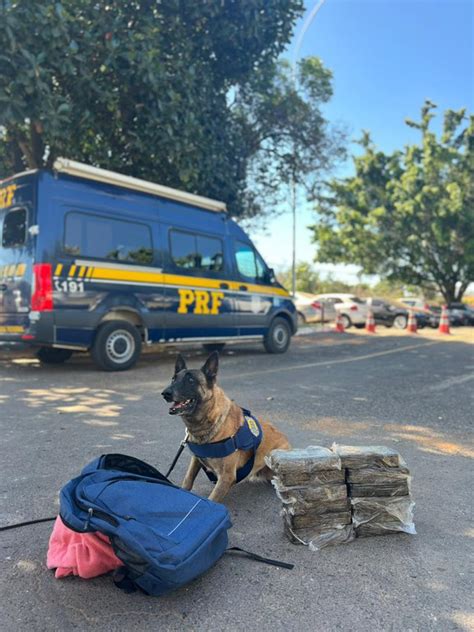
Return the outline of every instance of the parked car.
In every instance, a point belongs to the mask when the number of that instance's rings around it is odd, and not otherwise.
[[[294,301],[297,311],[299,324],[302,325],[309,323],[322,322],[327,322],[335,319],[336,313],[333,303],[329,303],[322,300],[318,300],[317,296],[313,294],[304,292],[296,292],[295,295]]]
[[[405,308],[381,299],[373,298],[371,300],[371,304],[375,322],[378,325],[384,325],[387,327],[393,327],[397,329],[403,329],[407,328],[409,315],[408,310]],[[414,314],[417,321],[417,327],[423,328],[429,324],[429,317],[426,313],[414,311]]]
[[[261,340],[269,353],[285,352],[297,327],[296,309],[288,293],[277,281],[247,235],[225,212],[224,203],[64,159],[57,159],[52,170],[29,171],[0,182],[0,342],[34,346],[42,362],[59,363],[66,361],[75,350],[90,351],[97,366],[107,370],[126,370],[137,361],[143,344],[162,343],[201,342],[209,348],[222,348],[228,340]]]
[[[319,294],[315,296],[316,300],[320,301],[334,309],[340,314],[343,324],[346,329],[353,325],[358,328],[362,328],[365,326],[367,314],[367,306],[364,300],[357,297],[352,294],[344,293],[328,293],[326,294]]]
[[[438,305],[430,305],[430,309],[432,314],[430,321],[430,323],[433,328],[437,328],[439,327],[442,309],[442,307]],[[454,327],[459,326],[465,324],[464,320],[464,316],[460,314],[453,310],[448,309],[447,312],[448,313],[449,325]]]
[[[447,305],[449,313],[456,317],[457,320],[462,321],[462,325],[474,325],[474,309],[467,305],[468,304],[457,302],[459,303],[451,303]]]
[[[429,314],[431,311],[431,309],[427,302],[422,298],[407,298],[403,297],[395,300],[395,302],[416,310],[417,313],[425,313]]]

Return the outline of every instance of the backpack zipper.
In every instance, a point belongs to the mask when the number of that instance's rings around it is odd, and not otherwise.
[[[120,523],[117,519],[112,516],[101,510],[86,506],[76,499],[76,503],[78,507],[82,510],[87,512],[87,517],[84,523],[83,531],[86,531],[89,526],[91,518],[94,516],[110,524],[115,527],[118,527]]]

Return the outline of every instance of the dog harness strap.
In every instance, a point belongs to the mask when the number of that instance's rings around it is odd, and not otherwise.
[[[242,467],[237,470],[237,482],[243,480],[251,471],[253,467],[255,458],[255,454],[262,440],[263,436],[262,430],[259,421],[246,409],[242,409],[244,417],[244,423],[239,429],[235,435],[226,439],[216,442],[205,444],[200,444],[189,442],[187,444],[193,454],[199,458],[223,458],[239,450],[248,451],[252,449],[253,453],[250,458]],[[204,470],[210,480],[216,482],[217,479],[212,472],[204,468]]]

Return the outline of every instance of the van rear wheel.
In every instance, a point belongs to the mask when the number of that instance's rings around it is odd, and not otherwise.
[[[71,350],[51,347],[43,347],[38,350],[36,357],[44,364],[61,364],[65,362],[70,359],[73,353]]]
[[[104,323],[97,331],[91,353],[93,360],[100,369],[107,371],[123,371],[128,369],[135,365],[140,355],[142,343],[140,334],[135,326],[125,321],[121,321],[117,320]]]
[[[277,317],[273,321],[264,339],[264,344],[265,350],[269,353],[282,353],[286,352],[290,344],[291,338],[291,331],[288,323],[284,318]]]

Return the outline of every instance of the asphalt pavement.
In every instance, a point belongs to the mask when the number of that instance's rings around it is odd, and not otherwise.
[[[288,434],[293,446],[344,444],[392,446],[399,450],[412,470],[417,534],[368,538],[315,552],[287,541],[283,532],[277,499],[270,485],[241,483],[226,498],[234,525],[229,534],[232,545],[241,546],[262,555],[296,563],[292,572],[225,555],[209,573],[177,592],[156,599],[137,593],[128,595],[115,588],[109,575],[88,581],[72,578],[57,580],[44,565],[51,523],[0,533],[0,616],[2,631],[84,630],[257,631],[363,631],[474,630],[472,566],[473,541],[472,504],[474,346],[465,343],[422,339],[415,336],[373,336],[320,334],[296,337],[289,352],[282,356],[267,355],[259,346],[230,346],[221,357],[219,381],[230,396],[257,416],[272,421]],[[160,392],[171,377],[176,350],[169,349],[145,356],[135,369],[122,374],[97,372],[87,356],[79,356],[61,367],[43,367],[30,358],[0,358],[0,409],[2,452],[0,467],[0,526],[56,514],[58,490],[95,456],[111,451],[135,455],[165,472],[184,434],[181,419],[169,416]],[[201,366],[206,354],[197,348],[187,350],[189,366]],[[189,457],[184,453],[172,478],[180,483]],[[210,482],[200,473],[194,491],[208,495]]]

